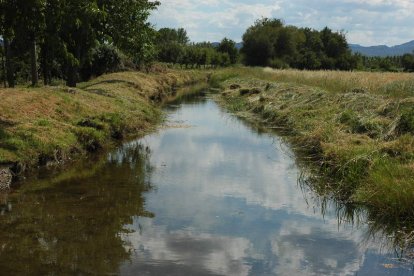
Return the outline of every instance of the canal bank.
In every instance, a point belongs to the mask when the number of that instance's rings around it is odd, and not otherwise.
[[[365,212],[343,213],[342,205],[331,199],[326,201],[305,185],[299,185],[302,171],[291,148],[279,136],[264,125],[253,125],[226,112],[208,95],[185,97],[164,107],[167,117],[165,126],[148,135],[125,143],[116,148],[76,162],[67,169],[40,169],[37,174],[27,178],[20,189],[9,197],[7,204],[13,208],[0,217],[0,270],[9,275],[35,274],[160,275],[412,275],[412,262],[406,258],[413,252],[407,250],[403,256],[392,243],[392,237],[368,219]]]
[[[214,83],[223,89],[218,101],[229,110],[244,118],[261,122],[271,128],[278,129],[297,151],[309,161],[308,166],[314,169],[310,182],[314,189],[320,192],[332,195],[344,203],[364,206],[370,209],[374,216],[402,226],[413,224],[414,210],[414,123],[414,115],[412,91],[412,76],[400,74],[388,75],[389,81],[383,79],[385,75],[369,73],[308,72],[275,70],[259,68],[237,68],[219,72],[211,77]],[[377,80],[375,84],[369,82]]]
[[[60,164],[89,152],[94,152],[129,136],[139,136],[153,129],[163,119],[160,106],[163,101],[176,97],[181,88],[198,83],[206,83],[208,73],[201,71],[166,70],[159,72],[146,74],[141,72],[123,72],[105,75],[84,83],[79,84],[77,88],[70,88],[60,85],[35,88],[20,87],[13,89],[0,89],[0,165],[11,167],[15,173],[20,173],[28,168]]]

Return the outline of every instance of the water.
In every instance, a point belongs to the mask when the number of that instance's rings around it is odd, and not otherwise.
[[[38,176],[29,178],[18,191],[0,200],[7,203],[0,218],[0,275],[264,275],[413,275],[411,263],[399,259],[388,237],[379,232],[373,234],[361,215],[351,223],[338,216],[338,208],[332,201],[323,206],[319,197],[298,183],[301,172],[290,149],[275,135],[252,127],[222,110],[208,97],[196,97],[168,106],[169,126],[152,135],[125,144],[110,153],[84,160],[63,171],[41,171]]]

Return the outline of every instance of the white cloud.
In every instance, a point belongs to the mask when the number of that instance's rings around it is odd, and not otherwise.
[[[253,1],[246,0],[242,1],[228,0],[161,0],[161,5],[150,19],[158,27],[185,27],[193,41],[218,41],[225,37],[229,37],[237,41],[241,41],[241,37],[245,30],[257,19],[264,17],[282,18],[288,24],[304,27],[305,26],[320,29],[327,26],[335,30],[346,30],[350,42],[364,45],[381,44],[393,45],[409,41],[414,39],[414,30],[411,25],[414,20],[414,1],[410,0],[342,0],[338,1],[316,0],[312,1],[304,0],[275,0]]]
[[[153,275],[165,275],[172,272],[168,269],[175,266],[180,266],[180,275],[188,275],[184,271],[192,269],[192,274],[207,274],[210,272],[215,275],[224,275],[245,276],[249,275],[250,266],[246,265],[243,261],[252,245],[249,241],[244,238],[220,236],[203,233],[199,233],[189,230],[169,231],[165,228],[154,225],[152,220],[142,219],[129,227],[132,229],[137,228],[144,229],[140,232],[135,232],[123,236],[123,240],[128,246],[131,251],[134,251],[132,261],[121,268],[122,275],[133,275],[138,271],[145,271],[146,265],[159,270]],[[152,264],[156,262],[156,267]]]

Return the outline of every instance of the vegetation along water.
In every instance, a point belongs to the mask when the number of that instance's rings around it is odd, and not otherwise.
[[[13,275],[109,274],[200,275],[412,275],[414,262],[414,52],[398,56],[365,56],[351,51],[345,32],[288,25],[281,19],[262,17],[246,29],[239,44],[225,36],[218,42],[192,42],[185,28],[155,28],[149,21],[150,16],[162,3],[157,1],[105,0],[78,1],[46,0],[1,0],[0,8],[0,104],[0,274]]]

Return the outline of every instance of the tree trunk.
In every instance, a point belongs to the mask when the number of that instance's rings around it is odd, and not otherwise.
[[[70,87],[76,87],[77,81],[77,71],[75,66],[71,65],[69,65],[68,68],[68,73],[67,78],[66,85]]]
[[[1,62],[2,66],[2,81],[5,89],[7,87],[6,78],[6,73],[5,56],[5,46],[4,49]]]
[[[38,84],[38,80],[37,61],[37,50],[36,41],[37,40],[33,39],[31,47],[31,74],[32,86],[36,86]]]
[[[41,66],[42,70],[43,80],[44,85],[46,85],[50,84],[48,78],[49,70],[47,62],[46,53],[46,52],[43,48],[42,51]]]
[[[6,76],[9,87],[12,88],[15,86],[14,72],[14,68],[12,59],[13,55],[12,51],[11,46],[8,39],[6,38],[4,38],[4,44],[6,55]]]
[[[50,85],[52,76],[51,75],[51,64],[53,61],[53,59],[48,48],[47,44],[48,42],[46,41],[41,47],[41,60],[42,60],[41,64],[43,79],[44,85]]]

